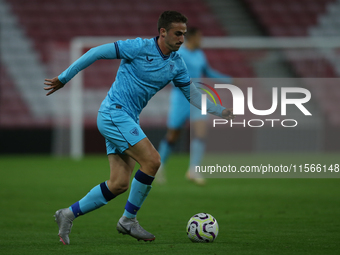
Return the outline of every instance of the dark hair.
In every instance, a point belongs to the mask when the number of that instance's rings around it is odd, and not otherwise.
[[[158,27],[158,31],[159,33],[161,28],[165,28],[168,31],[171,27],[171,23],[187,23],[188,20],[187,17],[180,13],[176,11],[164,11],[160,16],[158,20],[157,27]]]
[[[186,37],[187,39],[193,36],[195,36],[199,31],[200,33],[200,29],[196,27],[189,27],[187,30]]]

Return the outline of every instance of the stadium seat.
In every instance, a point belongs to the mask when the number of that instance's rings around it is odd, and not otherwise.
[[[29,107],[28,107],[15,86],[7,71],[4,67],[0,67],[0,92],[0,128],[22,127],[37,126],[43,126],[50,125],[50,120],[45,119],[41,120],[41,119],[38,120],[33,117],[29,111]]]
[[[284,1],[280,0],[243,0],[249,4],[250,8],[259,21],[265,28],[270,35],[277,36],[305,36],[308,32],[308,28],[316,24],[318,16],[326,11],[327,4],[335,0],[303,0],[299,1],[291,0]]]

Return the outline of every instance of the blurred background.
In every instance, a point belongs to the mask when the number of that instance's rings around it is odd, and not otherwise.
[[[0,76],[0,154],[37,153],[60,155],[69,155],[70,151],[71,95],[69,86],[50,97],[46,97],[43,88],[44,79],[55,77],[69,66],[71,59],[71,44],[75,37],[94,37],[92,45],[85,45],[80,49],[84,54],[90,47],[101,44],[97,37],[114,37],[124,38],[147,37],[151,38],[157,35],[157,21],[160,13],[166,10],[176,10],[186,15],[189,19],[189,26],[197,26],[202,30],[204,37],[204,50],[212,67],[235,78],[315,78],[304,84],[312,93],[313,123],[306,123],[304,130],[292,133],[277,129],[257,131],[239,128],[233,129],[232,139],[238,143],[236,147],[234,142],[228,150],[239,152],[286,151],[305,151],[324,152],[339,151],[340,147],[338,131],[340,126],[340,87],[336,79],[340,74],[340,39],[337,46],[336,40],[340,34],[340,0],[175,0],[171,1],[139,0],[0,0],[0,55],[1,59]],[[85,153],[105,153],[105,143],[96,126],[97,110],[114,80],[120,60],[100,60],[82,73],[84,128],[84,142],[83,149]],[[156,148],[166,132],[166,118],[170,85],[152,99],[141,115],[141,126]],[[271,106],[270,87],[259,84],[255,96],[257,101]],[[176,152],[189,152],[189,126],[182,133],[182,138],[175,148]],[[313,38],[320,38],[332,40],[332,45],[316,47],[310,46],[307,42],[313,42]],[[274,38],[308,39],[305,41],[287,41],[286,47],[278,46],[270,40]],[[209,40],[213,37],[221,38],[221,42],[234,39],[232,48]],[[240,45],[249,45],[253,38],[263,38],[257,44],[257,48]],[[326,78],[321,84],[316,78]],[[235,47],[239,42],[240,48]]]

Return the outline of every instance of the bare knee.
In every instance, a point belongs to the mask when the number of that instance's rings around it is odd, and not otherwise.
[[[141,170],[145,173],[152,176],[155,176],[161,164],[161,159],[159,154],[156,150],[155,152],[152,156],[145,160],[145,161],[141,166],[142,169]]]
[[[124,182],[115,180],[115,181],[108,180],[107,182],[110,192],[117,196],[121,194],[128,190],[129,186],[129,182]]]
[[[161,164],[161,158],[159,153],[157,153],[157,156],[154,163],[155,164],[154,168],[155,166],[156,172],[158,170]]]
[[[156,173],[159,168],[161,164],[161,158],[158,152],[151,158],[153,159],[150,159],[150,168],[156,175]]]

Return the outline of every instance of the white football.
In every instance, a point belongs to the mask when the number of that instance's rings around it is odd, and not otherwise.
[[[211,215],[207,213],[198,213],[191,217],[187,225],[187,234],[189,239],[193,242],[213,242],[216,238],[218,234],[219,230],[218,224],[215,218]]]

